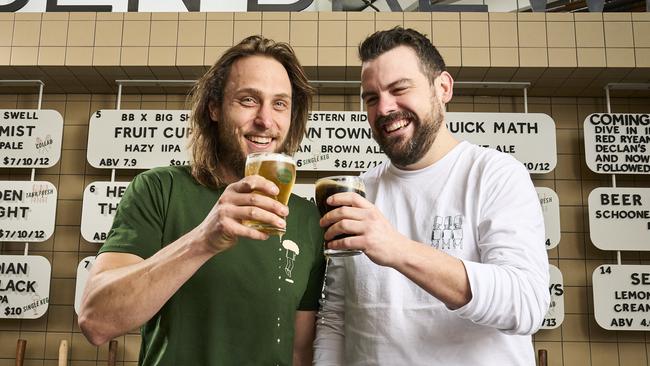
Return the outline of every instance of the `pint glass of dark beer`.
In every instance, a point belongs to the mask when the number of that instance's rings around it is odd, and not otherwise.
[[[331,176],[318,179],[315,184],[315,197],[317,205],[322,217],[328,212],[338,207],[336,206],[331,206],[326,203],[327,198],[334,194],[344,192],[356,192],[365,198],[365,187],[360,177],[356,176]],[[329,249],[326,242],[325,244],[324,255],[332,257],[340,257],[357,255],[362,252],[359,250],[343,250]],[[343,238],[351,235],[340,235],[334,238],[337,239]]]
[[[259,175],[275,183],[279,190],[278,196],[269,196],[284,205],[287,205],[296,177],[296,165],[293,159],[288,155],[277,153],[269,153],[263,152],[261,153],[252,153],[247,156],[245,171],[245,176],[254,175]],[[245,220],[245,225],[271,235],[277,235],[282,236],[287,230],[253,220]]]

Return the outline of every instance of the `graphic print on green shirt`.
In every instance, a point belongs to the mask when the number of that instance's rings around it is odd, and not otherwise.
[[[287,219],[287,230],[282,244],[276,235],[263,242],[241,238],[234,247],[210,259],[175,293],[154,317],[142,326],[141,365],[291,365],[295,314],[297,310],[317,311],[324,269],[322,250],[323,233],[318,223],[319,215],[315,205],[292,194],[289,203],[290,213]],[[134,254],[146,259],[200,224],[218,200],[224,189],[212,190],[198,184],[190,175],[188,167],[166,167],[153,169],[136,176],[122,198],[106,241],[98,253],[121,252]]]

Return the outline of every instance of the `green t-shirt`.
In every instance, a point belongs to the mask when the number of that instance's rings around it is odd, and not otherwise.
[[[141,365],[197,366],[204,365],[291,365],[292,357],[295,311],[300,310],[317,310],[324,272],[324,258],[322,254],[322,231],[318,224],[318,212],[315,206],[306,200],[292,194],[289,203],[290,213],[287,219],[287,232],[281,242],[276,235],[263,242],[241,238],[234,247],[210,259],[176,292],[155,316],[142,326]],[[146,259],[200,224],[215,204],[223,190],[212,190],[198,184],[190,174],[188,167],[167,167],[154,169],[136,176],[122,198],[114,219],[113,226],[100,252],[120,252],[131,253]]]

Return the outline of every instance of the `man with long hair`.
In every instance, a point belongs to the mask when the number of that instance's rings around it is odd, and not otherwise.
[[[318,211],[308,201],[293,195],[287,207],[268,197],[278,194],[278,186],[258,175],[244,177],[245,157],[252,152],[280,152],[293,155],[303,137],[313,91],[290,46],[253,35],[227,51],[196,84],[192,93],[191,136],[192,166],[156,168],[138,175],[131,183],[121,201],[111,230],[95,261],[83,297],[78,323],[86,336],[96,346],[141,325],[140,365],[311,365],[316,311],[321,288],[324,265],[322,254],[322,231],[318,224]],[[290,280],[286,280],[284,270],[285,250],[279,238],[243,225],[247,219],[286,229],[283,241],[297,247]]]
[[[453,98],[453,80],[437,50],[425,36],[411,29],[396,28],[377,32],[365,40],[359,49],[362,66],[363,101],[367,107],[368,119],[374,137],[390,160],[364,174],[367,200],[355,193],[343,193],[329,197],[328,205],[344,207],[328,212],[321,220],[329,247],[335,249],[360,249],[366,254],[341,261],[333,259],[328,270],[326,291],[317,328],[315,365],[475,365],[506,366],[536,365],[530,334],[538,330],[549,306],[549,275],[541,208],[529,174],[522,164],[509,155],[456,140],[446,127],[444,106]],[[351,235],[343,239],[332,240],[343,233]]]

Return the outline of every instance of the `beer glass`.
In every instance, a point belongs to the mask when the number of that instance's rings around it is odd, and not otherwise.
[[[275,183],[280,190],[277,196],[268,196],[285,205],[287,205],[295,181],[296,173],[296,166],[294,160],[288,155],[277,153],[260,152],[247,155],[245,171],[245,176],[254,175],[259,175]],[[244,225],[266,233],[270,235],[278,235],[281,237],[286,231],[285,229],[276,227],[268,224],[259,222],[255,220],[245,220]]]
[[[315,197],[317,205],[322,217],[328,212],[338,207],[336,206],[331,206],[326,203],[327,198],[334,194],[342,192],[354,192],[365,197],[365,187],[360,177],[356,176],[331,176],[318,179],[315,184]],[[327,248],[327,243],[325,243],[324,254],[331,257],[340,257],[351,256],[361,254],[360,250],[347,249],[341,250]],[[347,237],[352,235],[343,234],[334,238],[334,240]]]

